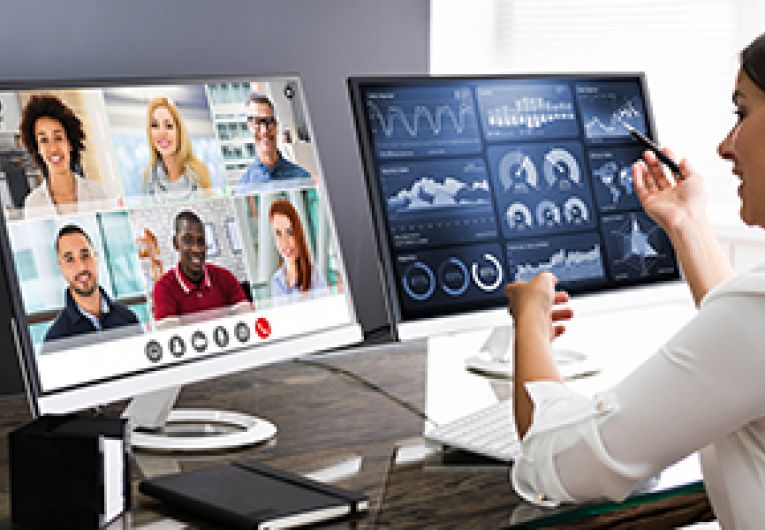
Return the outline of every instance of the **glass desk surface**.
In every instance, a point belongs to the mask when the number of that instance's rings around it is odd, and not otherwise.
[[[133,471],[134,505],[132,511],[110,527],[155,530],[216,527],[138,493],[137,486],[141,478],[205,467],[236,459],[253,459],[368,494],[371,506],[368,513],[319,526],[323,528],[522,528],[558,526],[564,528],[619,528],[623,521],[630,521],[628,528],[661,528],[710,519],[711,515],[697,465],[692,458],[667,470],[655,481],[648,484],[654,493],[639,493],[625,502],[543,509],[525,503],[511,490],[507,465],[463,453],[437,451],[425,445],[421,435],[429,420],[442,423],[509,396],[512,383],[471,373],[464,369],[464,359],[476,352],[487,331],[406,343],[366,346],[257,369],[185,387],[178,406],[216,408],[253,413],[273,421],[279,429],[275,440],[237,452],[183,456],[135,453]],[[650,307],[651,318],[657,322],[651,334],[630,328],[636,314],[608,314],[576,320],[560,344],[585,351],[602,369],[600,375],[574,380],[570,384],[585,393],[608,387],[651,353],[692,315],[692,307]],[[24,398],[0,398],[0,428],[5,433],[30,418]],[[0,528],[10,528],[7,441],[0,454]],[[608,337],[620,339],[616,349]]]

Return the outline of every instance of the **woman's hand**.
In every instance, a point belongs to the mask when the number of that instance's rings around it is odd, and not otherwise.
[[[564,322],[573,318],[573,310],[568,307],[554,307],[559,304],[565,304],[569,299],[568,293],[564,291],[554,291],[557,280],[553,274],[547,273],[542,273],[527,281],[518,281],[505,286],[505,293],[508,300],[508,309],[516,321],[527,317],[539,319],[539,324],[549,326],[550,332],[550,341],[566,332]]]
[[[680,174],[671,179],[666,175],[656,155],[650,151],[643,153],[643,160],[635,162],[632,167],[632,177],[636,193],[645,211],[668,233],[681,228],[705,215],[706,199],[702,177],[694,171],[685,158],[679,164]],[[662,148],[663,153],[674,159],[673,153],[668,148]]]

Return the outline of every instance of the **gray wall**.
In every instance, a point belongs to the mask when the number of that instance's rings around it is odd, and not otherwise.
[[[359,320],[366,331],[387,324],[373,235],[345,78],[350,75],[428,72],[430,0],[131,0],[127,2],[95,0],[3,0],[0,21],[0,79],[6,80],[61,79],[88,77],[282,73],[299,73],[303,79],[317,143],[328,186]],[[15,380],[10,345],[0,339],[0,392],[13,387]],[[7,302],[0,300],[0,315],[6,321]]]

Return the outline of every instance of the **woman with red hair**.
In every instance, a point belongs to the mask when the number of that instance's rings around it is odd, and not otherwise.
[[[326,281],[318,268],[313,265],[302,224],[295,208],[288,200],[280,199],[272,203],[269,212],[269,217],[275,244],[280,255],[281,265],[274,274],[271,281],[271,293],[273,298],[282,298],[297,299],[312,298],[326,289]]]

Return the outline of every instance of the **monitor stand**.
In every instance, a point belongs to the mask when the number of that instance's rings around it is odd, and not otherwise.
[[[172,409],[181,387],[171,387],[134,397],[123,413],[123,417],[129,418],[132,426],[131,445],[136,449],[166,452],[198,452],[235,449],[263,442],[273,437],[277,430],[275,425],[267,420],[240,413],[205,409]]]
[[[512,326],[498,326],[493,329],[481,348],[479,354],[466,358],[466,368],[471,371],[500,378],[513,378],[513,359],[514,335]],[[596,374],[598,370],[584,362],[588,357],[584,354],[575,350],[553,348],[553,357],[562,378],[567,379]]]

